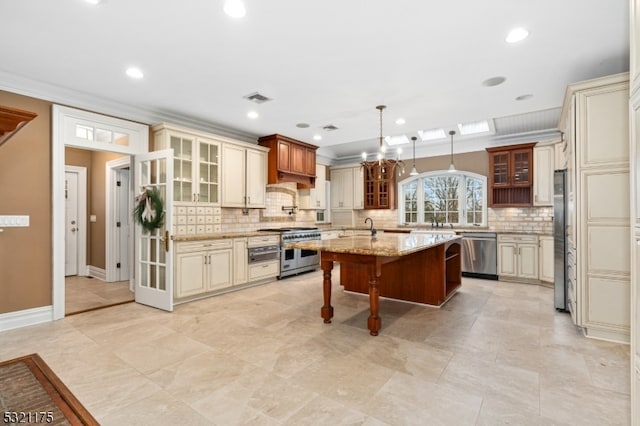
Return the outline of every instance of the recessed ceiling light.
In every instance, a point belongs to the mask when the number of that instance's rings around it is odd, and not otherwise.
[[[534,96],[531,94],[526,94],[515,97],[515,100],[520,101],[531,99]]]
[[[260,116],[259,115],[256,111],[251,111],[247,113],[247,117],[251,119],[256,119]]]
[[[501,76],[498,76],[490,78],[482,82],[482,85],[487,87],[491,87],[499,85],[505,82],[506,78]]]
[[[315,141],[319,141],[322,140],[322,136],[318,134],[315,134],[313,137],[313,138]]]
[[[398,136],[386,136],[385,139],[386,143],[390,146],[394,146],[398,145],[407,144],[409,143],[409,138],[405,135],[400,135]]]
[[[126,71],[127,76],[134,79],[142,79],[144,76],[143,72],[138,68],[136,67],[129,67]]]
[[[507,36],[505,40],[509,43],[516,43],[523,40],[528,37],[529,34],[527,30],[523,28],[519,27],[511,30]]]
[[[246,14],[246,9],[243,2],[240,0],[227,0],[224,4],[223,9],[226,14],[231,17],[236,18],[243,18]]]
[[[93,5],[97,5],[101,3],[102,0],[84,0],[88,3]]]
[[[307,123],[298,123],[297,122],[296,127],[301,128],[307,128],[311,126]]]
[[[399,118],[394,122],[398,125],[404,125],[406,122],[407,121],[403,118]]]
[[[440,128],[436,128],[438,129],[423,130],[419,130],[418,133],[422,141],[434,140],[441,139],[445,138],[446,136],[444,129]]]

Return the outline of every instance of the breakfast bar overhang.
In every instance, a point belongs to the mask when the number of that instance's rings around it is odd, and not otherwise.
[[[369,294],[370,310],[367,325],[371,335],[377,336],[382,324],[379,314],[379,296],[434,306],[439,306],[449,300],[461,285],[461,237],[456,235],[442,234],[382,234],[377,236],[355,236],[315,241],[285,244],[289,247],[321,251],[321,268],[323,272],[323,293],[324,303],[321,309],[321,316],[325,323],[330,323],[333,316],[333,309],[331,305],[332,271],[334,262],[340,262],[340,281],[346,291]]]

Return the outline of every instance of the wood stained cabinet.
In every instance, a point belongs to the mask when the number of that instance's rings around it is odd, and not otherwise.
[[[296,182],[298,189],[307,189],[314,188],[316,176],[316,154],[317,146],[313,145],[277,134],[265,136],[258,139],[259,144],[270,149],[268,156],[268,183],[272,184],[286,182]]]
[[[519,207],[532,205],[533,191],[533,148],[536,143],[528,143],[516,145],[486,148],[489,153],[490,169],[489,207]]]
[[[396,209],[396,176],[393,170],[383,167],[376,162],[369,162],[366,167],[363,167],[364,175],[364,209]]]

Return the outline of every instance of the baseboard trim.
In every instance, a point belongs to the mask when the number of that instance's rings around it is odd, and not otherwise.
[[[104,269],[89,265],[87,267],[87,275],[101,280],[106,282],[106,270]]]
[[[4,314],[0,314],[0,332],[42,323],[53,321],[53,306],[44,306],[46,307],[41,307],[12,312]]]

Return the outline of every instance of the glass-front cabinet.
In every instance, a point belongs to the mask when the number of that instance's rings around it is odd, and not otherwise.
[[[531,206],[533,198],[533,148],[536,142],[516,145],[486,148],[489,155],[489,207],[512,207]]]
[[[163,123],[153,127],[155,150],[170,148],[174,149],[174,201],[179,204],[201,204],[220,205],[220,144],[215,141],[187,132],[182,129],[170,126]]]

